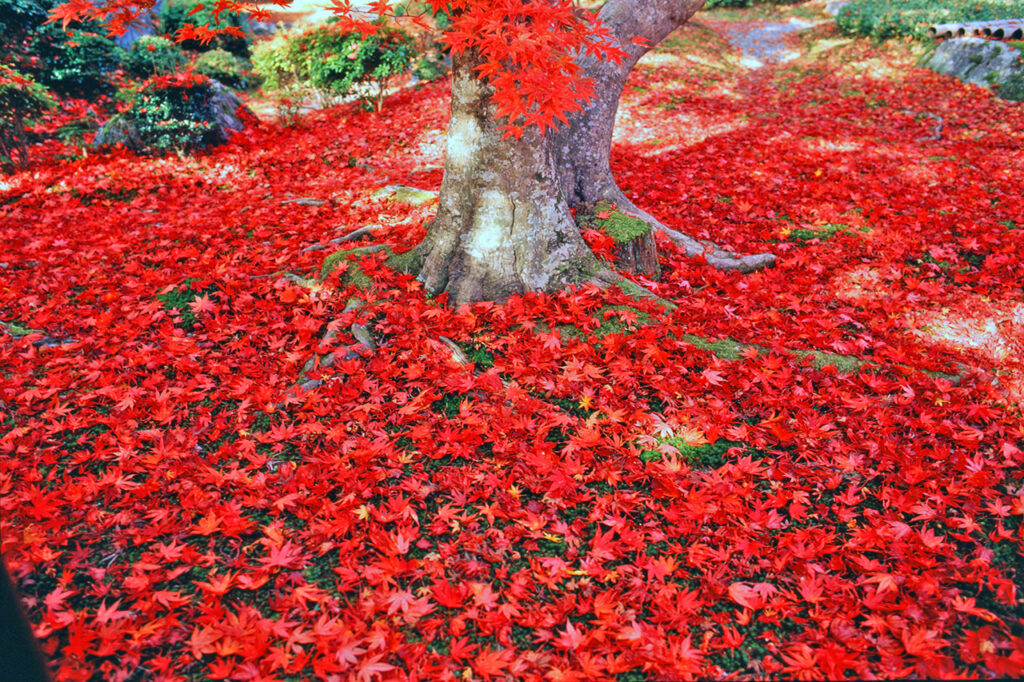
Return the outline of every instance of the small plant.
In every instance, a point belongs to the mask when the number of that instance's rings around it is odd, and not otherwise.
[[[281,34],[255,48],[253,58],[255,72],[263,78],[264,87],[271,90],[286,90],[294,85],[307,90],[325,105],[358,87],[362,96],[379,111],[389,82],[394,76],[409,71],[415,51],[413,39],[404,31],[381,24],[377,32],[369,37],[344,31],[337,24],[326,24],[309,29],[297,34]]]
[[[155,36],[142,36],[133,43],[124,61],[124,66],[131,74],[141,78],[147,78],[159,75],[164,75],[177,72],[185,64],[185,58],[180,48],[173,42],[165,37]]]
[[[26,131],[26,125],[36,118],[56,106],[54,99],[46,88],[28,76],[20,73],[0,63],[0,166],[7,168],[24,167],[27,162],[28,137]]]
[[[241,89],[246,87],[248,80],[246,74],[246,64],[242,59],[223,49],[216,49],[202,53],[193,64],[193,69],[197,72],[232,88]]]
[[[82,96],[88,98],[112,91],[111,77],[124,61],[125,51],[112,40],[101,33],[100,29],[90,26],[65,32],[58,22],[40,26],[32,32],[28,50],[36,79],[61,95]]]

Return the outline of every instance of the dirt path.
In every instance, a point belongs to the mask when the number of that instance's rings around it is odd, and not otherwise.
[[[819,22],[807,21],[793,17],[784,22],[741,21],[715,22],[715,28],[732,44],[742,52],[744,59],[744,64],[752,68],[758,68],[767,64],[786,62],[799,56],[799,52],[792,47],[787,37],[805,29],[815,26]]]

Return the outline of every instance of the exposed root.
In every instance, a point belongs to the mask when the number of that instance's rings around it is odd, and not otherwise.
[[[659,296],[651,291],[609,268],[601,268],[591,276],[588,282],[602,288],[617,286],[625,293],[635,298],[646,298],[657,302],[669,310],[677,309],[677,305]]]
[[[728,251],[708,240],[698,240],[686,234],[668,227],[646,212],[639,208],[620,191],[619,187],[615,186],[606,191],[606,199],[614,204],[617,210],[626,215],[643,221],[665,234],[691,257],[703,257],[708,265],[723,271],[738,271],[742,273],[748,273],[775,265],[776,259],[774,254],[766,253],[742,255]]]
[[[909,109],[903,109],[900,113],[907,115],[912,115],[916,118],[931,118],[934,122],[932,129],[932,135],[917,138],[917,142],[932,141],[936,141],[942,138],[945,121],[942,116],[929,112],[919,112]]]

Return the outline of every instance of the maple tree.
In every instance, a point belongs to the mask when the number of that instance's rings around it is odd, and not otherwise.
[[[553,291],[572,283],[631,284],[596,257],[582,236],[573,214],[609,201],[616,210],[670,236],[690,253],[721,269],[753,270],[774,263],[772,254],[741,257],[666,226],[634,204],[619,189],[610,170],[609,157],[617,105],[630,70],[642,56],[702,7],[704,0],[607,0],[595,15],[570,0],[509,0],[498,4],[478,0],[432,1],[427,4],[432,12],[445,12],[450,21],[442,37],[453,57],[451,110],[445,167],[437,214],[424,241],[396,262],[403,271],[418,275],[433,294],[447,292],[455,303],[501,299],[527,291]],[[72,0],[53,12],[54,20],[103,19],[119,31],[152,4],[135,0],[95,3],[90,0]],[[340,30],[356,29],[372,35],[380,27],[353,17],[349,0],[341,0],[332,7],[344,20]],[[177,38],[208,37],[216,28],[188,26]],[[217,11],[253,9],[239,2],[218,0]],[[388,0],[377,0],[369,9],[381,16],[391,12]],[[652,259],[656,247],[650,230],[639,236]]]
[[[0,204],[0,548],[58,679],[624,679],[1020,677],[1024,668],[1021,551],[1024,547],[1024,328],[1020,316],[1020,253],[1024,252],[1024,109],[916,68],[904,48],[852,40],[788,68],[745,72],[695,65],[666,45],[663,59],[630,76],[614,167],[627,195],[640,195],[676,226],[683,212],[748,253],[770,246],[783,256],[776,267],[741,278],[706,267],[669,239],[657,237],[665,280],[651,285],[675,310],[598,287],[516,296],[501,305],[444,306],[375,253],[357,263],[370,279],[364,287],[283,275],[320,271],[324,245],[362,225],[378,226],[361,241],[405,251],[424,239],[434,207],[372,199],[385,184],[441,185],[439,140],[448,121],[448,90],[442,83],[400,92],[380,115],[345,106],[312,113],[294,129],[261,122],[228,143],[192,157],[138,157],[122,150],[79,157],[57,140],[35,146],[29,169],[2,177]],[[1000,342],[967,347],[916,332],[955,314],[998,330]],[[702,25],[686,35],[692,55],[710,62],[713,33]],[[905,111],[941,112],[947,132],[931,140],[932,121]],[[317,388],[299,391],[298,378],[312,359]],[[371,328],[378,345],[367,352],[353,330]],[[458,362],[443,337],[465,351]]]

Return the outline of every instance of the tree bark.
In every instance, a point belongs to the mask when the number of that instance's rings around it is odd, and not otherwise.
[[[595,83],[596,98],[585,110],[571,118],[568,126],[543,138],[536,128],[528,128],[519,139],[503,138],[502,121],[495,121],[491,87],[475,77],[473,69],[479,59],[468,52],[453,59],[452,101],[445,166],[437,215],[422,243],[402,259],[402,269],[416,273],[432,294],[448,293],[453,304],[482,300],[501,300],[526,291],[555,291],[568,285],[590,282],[600,284],[623,283],[623,279],[599,261],[584,242],[570,209],[588,210],[601,201],[611,201],[620,212],[648,223],[682,245],[690,256],[703,256],[712,267],[749,271],[774,263],[771,254],[741,257],[668,228],[628,200],[612,178],[609,160],[615,113],[630,70],[648,49],[632,42],[641,37],[652,47],[698,11],[705,0],[608,0],[599,16],[611,29],[628,56],[620,65],[583,55],[577,59]],[[655,249],[652,234],[631,248],[649,254]]]
[[[622,93],[630,72],[642,56],[691,18],[704,4],[705,0],[610,0],[600,9],[599,20],[610,29],[627,56],[619,63],[604,61],[588,55],[577,59],[587,76],[595,81],[595,99],[581,112],[570,118],[569,125],[554,134],[553,143],[562,189],[573,207],[591,206],[601,201],[612,202],[620,212],[644,221],[668,236],[691,256],[703,256],[708,264],[719,269],[749,272],[775,264],[772,254],[738,255],[724,250],[712,242],[702,241],[666,226],[629,200],[616,184],[610,168],[610,154],[615,118]]]
[[[573,283],[595,281],[608,275],[582,238],[559,186],[551,148],[536,129],[527,129],[520,139],[504,138],[500,121],[495,120],[491,88],[474,76],[473,66],[478,62],[469,54],[453,59],[452,101],[445,166],[437,215],[415,257],[420,279],[432,293],[448,292],[455,304],[479,300],[501,300],[525,291],[553,291]]]

